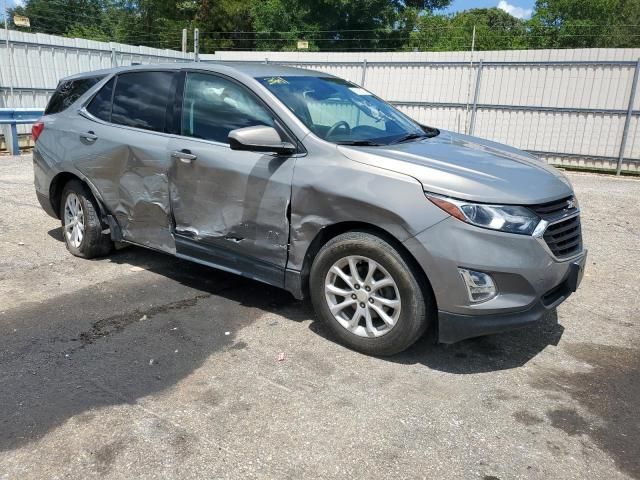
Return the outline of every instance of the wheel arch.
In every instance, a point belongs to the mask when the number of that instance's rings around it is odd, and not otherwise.
[[[309,297],[309,279],[311,267],[315,258],[322,247],[328,242],[339,235],[349,232],[354,231],[369,233],[377,236],[386,241],[395,248],[411,268],[419,283],[426,298],[429,298],[431,307],[437,310],[436,300],[431,283],[426,273],[408,249],[394,236],[386,230],[376,225],[357,221],[345,221],[329,225],[319,230],[307,249],[304,258],[303,265],[300,276],[300,285],[302,296]]]
[[[49,199],[53,211],[59,220],[61,217],[61,213],[60,209],[61,205],[62,195],[65,185],[72,180],[77,180],[83,183],[85,183],[81,178],[74,174],[69,172],[60,172],[51,181],[49,189]]]
[[[49,199],[53,211],[59,220],[61,216],[60,209],[63,191],[65,186],[72,180],[76,180],[85,185],[89,190],[95,199],[98,206],[100,216],[104,219],[105,212],[104,207],[93,187],[88,181],[80,176],[71,172],[65,171],[57,174],[51,181],[49,189]]]

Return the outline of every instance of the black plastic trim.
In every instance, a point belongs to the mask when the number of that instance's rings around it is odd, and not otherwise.
[[[285,272],[283,268],[267,262],[200,241],[176,233],[174,234],[176,245],[176,256],[185,259],[233,273],[281,288],[284,287]]]
[[[538,302],[526,310],[517,312],[500,314],[480,315],[474,316],[438,311],[438,340],[442,343],[454,343],[466,339],[506,331],[523,327],[534,324],[541,320],[544,316],[547,310],[541,302]]]

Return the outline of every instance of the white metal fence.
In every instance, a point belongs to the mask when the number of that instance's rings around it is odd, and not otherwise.
[[[320,70],[354,81],[394,104],[417,120],[438,127],[472,134],[512,145],[536,153],[551,163],[596,168],[615,168],[619,165],[622,170],[640,171],[640,93],[631,101],[638,84],[638,61],[640,49],[580,49],[485,52],[406,52],[329,53],[311,52],[218,52],[214,55],[201,55],[202,61],[246,61],[276,63]],[[11,32],[10,52],[5,48],[4,31],[0,31],[0,107],[44,107],[59,78],[79,72],[134,63],[154,63],[192,59],[193,55],[174,51],[37,34]],[[13,88],[13,104],[9,100],[11,84]]]
[[[45,105],[56,86],[60,78],[77,73],[133,63],[157,63],[190,60],[194,55],[170,50],[163,50],[146,47],[103,42],[41,34],[33,34],[14,31],[10,31],[10,51],[7,50],[4,30],[0,30],[0,107],[39,107]],[[11,87],[13,87],[13,103],[9,100]]]

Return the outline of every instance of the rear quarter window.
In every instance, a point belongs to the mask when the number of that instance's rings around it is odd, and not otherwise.
[[[97,118],[109,122],[111,121],[111,113],[113,89],[115,81],[115,79],[113,78],[105,84],[93,98],[86,108],[88,112]]]
[[[45,115],[60,113],[77,101],[80,97],[101,80],[105,76],[97,76],[65,81],[60,82],[56,90],[52,96],[45,110]]]

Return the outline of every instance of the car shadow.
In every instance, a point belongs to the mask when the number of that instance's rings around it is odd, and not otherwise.
[[[60,242],[64,242],[64,239],[61,226],[58,227],[50,230],[47,233],[50,237]]]
[[[557,346],[565,330],[558,320],[557,310],[553,309],[538,323],[532,326],[503,333],[469,339],[453,344],[438,344],[435,338],[435,329],[431,329],[409,349],[392,357],[383,357],[387,361],[402,364],[421,364],[438,371],[459,374],[481,373],[516,368],[524,365],[550,345]],[[109,256],[109,261],[141,267],[177,281],[191,288],[207,291],[207,277],[222,275],[251,288],[254,293],[251,299],[243,298],[243,304],[277,312],[286,318],[296,321],[312,320],[308,328],[329,341],[333,341],[329,331],[315,316],[309,301],[297,301],[286,291],[255,281],[138,247],[128,247]],[[63,241],[61,228],[48,231],[53,238]],[[232,290],[217,294],[237,300],[237,294]]]
[[[407,365],[421,364],[438,371],[456,374],[473,374],[512,369],[523,366],[550,345],[557,346],[564,331],[564,327],[558,323],[557,311],[553,309],[538,324],[512,331],[464,340],[453,344],[441,344],[436,341],[435,329],[431,328],[426,334],[407,350],[393,356],[380,358],[385,361]],[[332,341],[329,330],[320,322],[316,321],[308,327],[317,334]]]
[[[237,351],[252,347],[237,339],[237,333],[271,311],[293,322],[310,319],[311,311],[285,291],[231,274],[142,248],[131,247],[113,252],[110,256],[89,262],[113,262],[135,268],[136,273],[106,276],[101,283],[83,286],[81,277],[63,280],[52,298],[3,310],[0,326],[0,358],[2,385],[0,392],[0,451],[7,451],[35,441],[72,418],[92,417],[94,410],[107,406],[123,404],[134,405],[140,399],[172,387],[195,371],[215,352],[228,350],[233,357]],[[258,328],[271,328],[268,321]],[[48,234],[56,239],[56,228]],[[206,403],[208,399],[194,399]]]
[[[432,369],[448,373],[461,374],[473,374],[512,369],[523,366],[550,345],[557,346],[564,331],[564,327],[558,323],[557,309],[553,309],[537,324],[516,330],[464,340],[453,344],[439,344],[435,342],[435,332],[431,331],[407,350],[389,359],[390,361],[402,364],[422,364]]]
[[[253,347],[236,339],[237,332],[262,318],[264,313],[275,313],[291,321],[310,321],[309,330],[330,340],[327,329],[316,319],[308,302],[297,301],[286,291],[244,278],[139,247],[128,247],[91,262],[112,262],[140,270],[140,274],[106,277],[102,283],[83,286],[79,283],[70,288],[61,283],[58,294],[48,301],[36,302],[3,312],[3,321],[0,325],[0,364],[2,368],[3,384],[0,390],[0,452],[13,449],[36,440],[68,420],[92,415],[93,410],[110,405],[135,404],[137,400],[172,387],[195,371],[215,352],[227,349],[232,356],[239,350]],[[468,374],[503,370],[524,365],[546,347],[558,343],[563,330],[554,311],[538,325],[519,331],[464,341],[453,345],[437,345],[428,334],[407,351],[383,360],[403,365],[422,364],[432,369],[457,374]],[[59,229],[54,229],[48,233],[59,240]],[[269,321],[255,328],[269,328]]]

